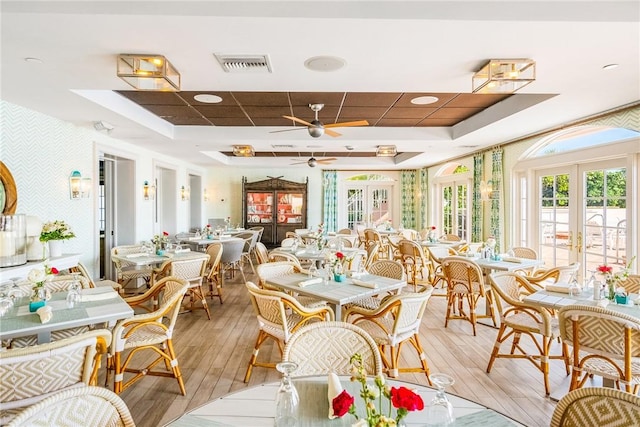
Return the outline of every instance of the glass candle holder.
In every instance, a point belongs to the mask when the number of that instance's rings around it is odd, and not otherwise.
[[[14,215],[0,215],[0,267],[5,267],[25,264],[27,261],[27,247],[26,224],[26,216],[22,214]]]

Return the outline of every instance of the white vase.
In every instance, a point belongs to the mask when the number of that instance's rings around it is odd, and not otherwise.
[[[58,257],[62,256],[62,245],[63,241],[61,240],[50,240],[48,241],[49,251],[49,257]]]

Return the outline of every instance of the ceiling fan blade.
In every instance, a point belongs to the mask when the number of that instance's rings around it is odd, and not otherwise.
[[[364,120],[360,120],[358,121],[347,122],[328,124],[324,125],[325,129],[327,128],[344,127],[366,126],[370,125],[369,124],[368,121]]]
[[[283,116],[283,117],[294,121],[299,123],[303,124],[308,127],[317,127],[314,125],[306,121],[293,116]]]
[[[307,162],[309,161],[306,160],[302,161],[291,163],[291,165],[303,164],[307,164]]]
[[[279,130],[271,131],[268,133],[276,133],[293,131],[304,130],[308,128],[302,127],[296,127],[294,128]]]
[[[324,158],[316,159],[318,163],[319,162],[330,162],[338,160],[337,158],[333,157],[329,158]]]
[[[342,134],[337,132],[330,129],[326,129],[325,127],[324,132],[327,136],[328,135],[332,137],[337,137],[342,136]]]

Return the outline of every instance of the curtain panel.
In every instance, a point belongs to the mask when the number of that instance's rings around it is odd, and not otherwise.
[[[323,173],[323,221],[325,231],[337,232],[338,195],[337,176],[337,170],[325,170]]]
[[[483,241],[482,231],[483,227],[483,210],[480,189],[480,184],[483,178],[483,167],[484,153],[479,153],[474,155],[473,186],[472,200],[471,237],[471,242],[478,242]]]
[[[405,228],[415,229],[416,225],[416,191],[417,187],[416,176],[416,170],[403,170],[401,173],[401,219],[400,223]]]
[[[491,213],[490,220],[490,228],[491,234],[496,238],[496,251],[501,251],[499,250],[505,246],[502,241],[503,235],[503,220],[501,215],[503,211],[503,152],[502,148],[495,148],[492,153],[492,175],[491,179],[492,183]]]

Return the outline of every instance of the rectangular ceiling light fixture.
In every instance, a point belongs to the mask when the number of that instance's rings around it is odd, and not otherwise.
[[[492,59],[474,74],[472,82],[473,88],[473,93],[488,94],[506,94],[513,93],[535,80],[536,76],[535,69],[535,61],[528,59]]]
[[[252,157],[255,155],[254,148],[250,145],[234,145],[233,148],[233,152],[234,156],[241,157]]]
[[[170,62],[163,55],[125,54],[119,54],[117,61],[117,75],[137,90],[156,91],[180,91],[180,74]]]
[[[392,157],[396,155],[397,153],[396,146],[394,145],[381,145],[377,147],[376,154],[377,157]]]

